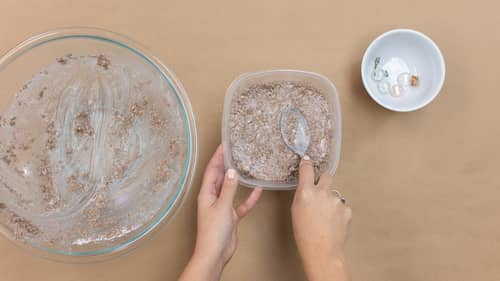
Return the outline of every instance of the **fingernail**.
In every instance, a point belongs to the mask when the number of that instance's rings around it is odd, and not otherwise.
[[[305,155],[302,159],[299,164],[299,166],[303,166],[301,165],[305,162],[303,161],[309,161],[310,159],[311,158],[307,155]]]
[[[231,179],[235,179],[236,175],[236,171],[233,169],[229,169],[227,172],[228,179],[233,180]]]

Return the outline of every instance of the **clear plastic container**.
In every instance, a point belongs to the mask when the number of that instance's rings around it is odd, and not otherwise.
[[[329,79],[322,75],[316,73],[297,70],[292,70],[280,69],[278,70],[269,70],[243,74],[233,81],[227,90],[225,100],[222,124],[222,139],[224,154],[224,159],[226,168],[236,168],[233,162],[232,147],[231,147],[229,127],[229,117],[232,106],[233,98],[251,85],[259,83],[267,83],[277,81],[285,81],[300,82],[311,86],[322,92],[327,98],[330,109],[333,114],[333,122],[334,126],[328,165],[326,172],[330,174],[334,174],[338,165],[340,156],[341,138],[341,113],[339,99],[335,86]],[[296,188],[297,181],[288,181],[282,182],[261,180],[247,177],[240,174],[240,181],[244,186],[251,187],[261,187],[265,189],[276,190],[284,190]]]

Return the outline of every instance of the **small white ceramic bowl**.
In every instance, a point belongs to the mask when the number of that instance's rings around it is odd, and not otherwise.
[[[431,102],[439,93],[443,85],[445,77],[445,63],[441,52],[437,45],[427,36],[417,31],[406,29],[395,29],[382,34],[373,41],[366,50],[362,61],[361,72],[363,83],[369,95],[380,105],[390,110],[401,112],[413,111],[422,108]],[[371,75],[375,65],[375,61],[378,56],[382,59],[379,67],[383,67],[386,63],[389,75],[393,79],[401,72],[407,71],[418,76],[419,81],[417,87],[412,87],[411,91],[406,93],[400,97],[394,97],[388,94],[381,94],[378,88],[378,82],[372,79]]]

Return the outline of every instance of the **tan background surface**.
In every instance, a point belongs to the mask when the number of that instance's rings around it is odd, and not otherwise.
[[[500,133],[498,79],[500,60],[500,5],[495,1],[378,0],[374,1],[234,1],[165,1],[36,1],[2,0],[0,4],[0,53],[4,52],[29,36],[59,26],[89,25],[101,27],[128,35],[149,47],[174,70],[189,92],[198,121],[200,152],[197,180],[185,206],[175,219],[152,239],[130,254],[105,263],[86,265],[68,265],[49,262],[26,254],[4,239],[0,239],[0,281],[49,280],[54,281],[109,280],[175,280],[188,259],[194,243],[196,194],[204,166],[220,139],[220,125],[225,89],[236,76],[243,72],[273,68],[295,68],[319,72],[330,78],[339,89],[344,121],[342,157],[336,180],[353,207],[354,217],[348,248],[348,259],[355,280],[500,280],[500,187],[498,173]],[[360,81],[360,61],[365,48],[376,35],[394,27],[407,27],[423,31],[434,39],[444,53],[447,69],[445,86],[440,96],[424,110],[400,115],[382,109],[367,96]],[[266,192],[253,213],[241,225],[239,250],[224,272],[223,280],[305,280],[293,241],[289,215],[292,192]]]

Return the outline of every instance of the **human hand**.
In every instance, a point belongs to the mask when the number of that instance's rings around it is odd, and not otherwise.
[[[295,238],[300,255],[303,261],[306,274],[310,281],[321,280],[349,280],[349,276],[345,267],[344,246],[347,236],[347,232],[351,219],[352,211],[332,188],[333,180],[331,175],[323,174],[320,178],[318,184],[314,184],[315,177],[312,162],[309,157],[305,156],[300,165],[299,172],[299,182],[292,206],[292,221]]]
[[[197,236],[195,250],[189,265],[180,280],[218,280],[224,267],[233,255],[237,246],[237,226],[239,221],[244,217],[253,209],[261,195],[262,189],[258,188],[254,189],[245,202],[240,205],[236,208],[234,206],[234,199],[238,186],[238,175],[236,171],[231,169],[225,173],[222,146],[219,146],[209,163],[206,169],[198,199],[198,211]]]

